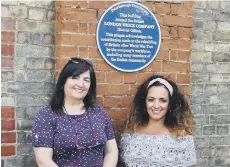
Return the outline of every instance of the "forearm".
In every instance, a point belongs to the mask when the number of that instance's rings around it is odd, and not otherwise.
[[[112,153],[107,153],[104,158],[103,167],[116,167],[118,159],[117,153],[115,152],[110,152]]]
[[[38,160],[37,161],[38,167],[58,167],[58,166],[53,160],[49,159],[45,159],[41,160],[42,159]]]

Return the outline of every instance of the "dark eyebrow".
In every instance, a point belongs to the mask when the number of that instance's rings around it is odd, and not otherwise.
[[[168,98],[162,97],[163,98],[159,98],[161,99],[168,100]]]

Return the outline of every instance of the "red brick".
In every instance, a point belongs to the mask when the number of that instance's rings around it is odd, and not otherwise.
[[[115,1],[107,1],[107,8],[111,6],[116,3],[118,2],[114,0]]]
[[[69,60],[69,58],[67,59],[57,59],[55,60],[56,64],[56,70],[60,70],[61,71],[65,65],[66,65]]]
[[[147,67],[142,70],[144,71],[153,72],[157,72],[162,71],[162,65],[161,61],[152,61]]]
[[[171,30],[170,33],[171,38],[178,38],[178,28],[176,27],[171,27],[170,30]]]
[[[178,15],[183,15],[192,16],[193,14],[193,7],[189,6],[185,6],[187,5],[183,6],[178,6],[178,10],[177,11]]]
[[[96,41],[95,36],[91,35],[74,34],[64,34],[60,35],[57,35],[56,38],[56,44],[59,45],[69,45],[80,46],[78,45],[87,46],[96,46]]]
[[[162,42],[161,48],[162,47],[164,49],[180,49],[187,50],[191,50],[191,42],[190,40],[176,39],[171,40],[167,39],[163,39]]]
[[[97,21],[96,12],[96,10],[83,10],[75,8],[76,9],[70,8],[60,8],[58,9],[57,10],[57,18],[61,19],[62,20],[64,19],[69,20],[86,21]]]
[[[128,95],[129,93],[129,86],[127,85],[97,85],[97,94],[100,95]]]
[[[179,85],[178,87],[181,92],[185,95],[188,95],[189,96],[191,92],[191,89],[189,85]]]
[[[192,18],[188,17],[177,16],[169,15],[164,15],[163,17],[163,21],[164,25],[171,26],[176,26],[187,27],[191,27],[193,26],[193,22]]]
[[[104,100],[104,107],[122,107],[122,99],[119,97],[105,97]]]
[[[124,83],[128,83],[132,84],[136,83],[136,73],[124,73]]]
[[[4,31],[4,30],[7,31],[11,31],[16,29],[16,20],[9,18],[1,18],[1,30]]]
[[[165,61],[169,60],[169,51],[159,51],[155,59],[156,60],[167,60]]]
[[[178,30],[179,38],[187,38],[192,39],[193,37],[193,33],[192,28],[185,28],[179,27]]]
[[[64,47],[56,47],[55,52],[55,57],[57,58],[61,58],[59,57],[63,58],[68,57],[66,58],[74,57],[78,57],[78,48],[72,47],[66,47],[62,46]]]
[[[155,3],[154,2],[146,1],[142,1],[142,4],[147,7],[151,9],[154,9],[155,7]]]
[[[56,31],[57,33],[64,32],[71,32],[75,33],[79,32],[79,24],[75,22],[70,21],[66,21],[62,20],[63,21],[57,21],[56,24]]]
[[[128,108],[129,108],[132,102],[133,98],[133,96],[126,96],[122,98],[122,106]]]
[[[1,34],[1,42],[4,43],[14,43],[15,41],[15,32],[8,32],[2,31]]]
[[[190,60],[191,51],[178,51],[178,53],[177,60],[180,61],[185,61],[189,62]]]
[[[130,85],[130,95],[135,95],[137,90],[137,87],[140,85],[132,85],[134,84]]]
[[[100,83],[105,83],[105,72],[101,71],[96,71],[96,76],[97,84]]]
[[[1,120],[1,123],[2,127],[1,127],[4,132],[4,130],[7,131],[15,130],[15,120]]]
[[[190,74],[177,74],[177,83],[188,84],[190,83]]]
[[[106,1],[89,1],[89,8],[96,9],[105,9],[106,7]]]
[[[79,57],[82,58],[88,58],[89,56],[88,47],[79,47]]]
[[[186,72],[186,73],[190,72],[190,64],[188,63],[172,62],[163,62],[163,72]]]
[[[174,73],[162,73],[164,74],[159,74],[174,82],[176,82],[176,76],[178,76]]]
[[[82,33],[86,34],[87,32],[87,24],[85,23],[79,23],[79,33]]]
[[[14,107],[1,107],[1,118],[3,119],[14,118]]]
[[[169,34],[170,28],[166,26],[160,26],[161,33],[161,37],[169,37]]]
[[[1,67],[4,68],[12,68],[14,63],[13,57],[9,57],[3,56],[1,58]]]
[[[74,8],[72,7],[77,8],[87,8],[88,6],[87,1],[56,1],[56,7],[71,7]]]
[[[142,83],[148,78],[154,74],[152,73],[141,73],[143,72],[137,74],[137,83]]]
[[[91,23],[87,24],[89,25],[88,29],[88,33],[91,34],[96,34],[97,24]]]
[[[170,53],[170,60],[173,61],[177,61],[178,59],[178,50],[171,50]]]
[[[89,57],[91,58],[98,59],[102,59],[102,57],[98,49],[99,48],[89,48]]]
[[[13,145],[9,146],[1,146],[1,156],[10,156],[15,155],[15,150],[16,152],[15,146],[11,146]]]
[[[176,15],[178,14],[177,9],[178,11],[178,4],[171,4],[171,14]]]
[[[153,9],[156,13],[165,14],[170,14],[171,9],[170,8],[170,4],[168,3],[156,3],[153,8]]]
[[[1,55],[4,56],[13,56],[14,54],[14,45],[10,45],[2,44],[1,47]]]
[[[96,100],[99,105],[103,106],[103,97],[96,97]]]
[[[124,83],[123,79],[124,77],[122,72],[107,72],[106,75],[106,82],[112,84],[117,84]]]
[[[188,1],[184,1],[184,6],[186,6],[193,7],[194,3],[194,0],[190,0]]]
[[[164,25],[162,24],[164,23],[163,16],[159,14],[155,14],[155,16],[159,24],[160,25]]]
[[[181,61],[190,62],[190,57],[191,51],[186,51],[172,50],[171,53],[171,60]]]
[[[114,71],[114,68],[113,68],[107,63],[103,60],[96,60],[98,61],[94,61],[94,64],[93,62],[95,69],[95,70],[102,71]]]
[[[104,14],[105,10],[99,10],[97,14],[97,19],[100,20],[100,17]]]
[[[163,50],[172,49],[178,49],[177,44],[175,41],[176,40],[164,39],[163,39],[161,43],[161,48],[165,49]]]
[[[177,43],[178,49],[187,50],[191,50],[191,40],[186,40],[180,39],[176,41]]]
[[[106,109],[107,113],[112,120],[125,120],[127,116],[128,112],[128,109],[124,108],[126,109],[122,108],[115,108],[117,109],[113,108],[115,109]]]
[[[16,133],[15,132],[11,132],[7,133],[2,132],[1,135],[1,143],[15,143],[16,141]]]
[[[193,14],[193,7],[185,5],[171,4],[171,14],[181,15],[188,16],[192,16]]]

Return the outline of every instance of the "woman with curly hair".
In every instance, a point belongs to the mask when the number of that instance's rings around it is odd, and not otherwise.
[[[122,134],[119,142],[120,158],[120,163],[128,167],[170,167],[190,167],[196,165],[196,155],[193,136],[195,129],[195,123],[190,109],[188,103],[184,97],[180,92],[176,84],[162,76],[153,75],[137,88],[137,92],[134,98],[128,118],[127,118],[125,130]]]

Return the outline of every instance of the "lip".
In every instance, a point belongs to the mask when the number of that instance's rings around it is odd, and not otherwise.
[[[84,91],[83,89],[78,88],[74,88],[73,87],[74,91],[79,92],[80,92],[80,93]]]
[[[161,112],[161,110],[151,110],[153,114],[160,114]]]

